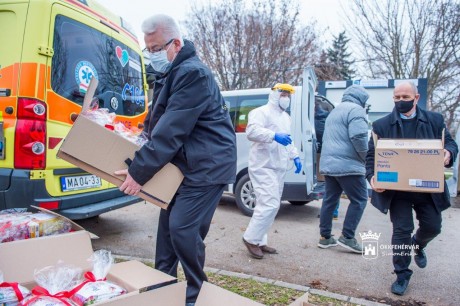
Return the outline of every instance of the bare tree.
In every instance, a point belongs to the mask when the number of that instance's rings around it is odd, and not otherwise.
[[[348,12],[348,26],[351,30],[352,37],[359,43],[359,47],[355,49],[366,59],[366,71],[370,72],[370,77],[399,78],[428,78],[428,101],[430,109],[445,113],[448,127],[454,127],[455,112],[460,106],[459,92],[460,82],[460,64],[459,60],[460,46],[460,2],[453,0],[387,0],[377,1],[353,0],[351,7],[352,13]]]
[[[317,38],[314,32],[314,24],[302,25],[299,16],[299,5],[287,0],[256,0],[250,4],[243,0],[223,0],[217,3],[202,6],[194,5],[184,25],[189,37],[195,44],[200,57],[211,69],[214,73],[223,90],[269,87],[278,82],[299,83],[302,70],[305,66],[314,64],[318,56]]]

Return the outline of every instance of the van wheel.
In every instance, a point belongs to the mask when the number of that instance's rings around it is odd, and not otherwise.
[[[310,202],[308,201],[289,201],[290,204],[298,206],[304,205]]]
[[[247,216],[252,216],[256,202],[256,200],[252,184],[249,177],[249,174],[245,174],[236,184],[235,193],[236,204],[242,213]]]

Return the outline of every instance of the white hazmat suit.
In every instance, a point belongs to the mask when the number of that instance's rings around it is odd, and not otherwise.
[[[243,237],[248,242],[255,245],[263,246],[267,246],[267,232],[273,223],[280,206],[281,195],[283,191],[285,174],[288,167],[293,160],[299,156],[296,148],[293,143],[284,146],[274,141],[275,133],[283,133],[290,134],[291,121],[290,117],[284,110],[280,108],[279,103],[281,93],[275,90],[270,93],[268,103],[251,111],[248,118],[248,124],[246,128],[247,137],[251,142],[248,164],[249,175],[253,186],[256,199],[256,203],[253,215]]]

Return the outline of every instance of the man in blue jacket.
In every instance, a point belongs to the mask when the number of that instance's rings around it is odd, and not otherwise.
[[[372,136],[369,141],[369,149],[366,159],[366,176],[373,190],[371,202],[375,207],[384,213],[390,212],[390,218],[393,225],[393,231],[392,238],[394,271],[398,277],[391,287],[392,294],[403,295],[407,288],[413,272],[409,267],[411,260],[410,250],[414,249],[414,261],[418,267],[425,268],[427,264],[427,257],[425,251],[427,244],[441,232],[441,225],[442,219],[441,212],[450,206],[450,198],[447,186],[444,182],[444,193],[428,193],[408,192],[379,189],[374,187],[374,171],[375,149]],[[395,87],[393,97],[395,105],[392,113],[378,120],[373,123],[373,132],[380,138],[397,139],[401,138],[418,139],[442,139],[443,130],[445,134],[444,167],[452,167],[458,152],[457,145],[446,128],[441,114],[424,110],[418,107],[417,103],[420,96],[415,85],[411,82],[404,82]],[[412,210],[414,210],[420,226],[412,237],[414,227]]]
[[[146,47],[148,51],[152,67],[158,75],[164,78],[164,83],[156,98],[155,106],[149,112],[144,128],[149,140],[135,155],[129,169],[116,172],[128,176],[119,189],[130,195],[136,195],[144,184],[168,162],[175,164],[184,174],[184,179],[167,210],[161,210],[158,229],[155,262],[156,269],[177,277],[177,264],[181,262],[187,281],[187,305],[194,305],[202,284],[207,279],[203,270],[205,258],[205,247],[203,242],[209,229],[211,220],[226,185],[234,182],[236,175],[236,138],[227,108],[211,71],[197,57],[193,43],[182,38],[177,25],[171,17],[163,15],[155,15],[145,20],[142,25]]]

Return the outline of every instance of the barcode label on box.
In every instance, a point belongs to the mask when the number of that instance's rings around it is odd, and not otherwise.
[[[440,185],[440,182],[438,181],[428,181],[417,179],[409,179],[409,185],[412,186],[420,188],[428,188],[439,189]]]

